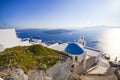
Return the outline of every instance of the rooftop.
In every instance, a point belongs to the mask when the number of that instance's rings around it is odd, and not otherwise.
[[[64,43],[60,44],[57,43],[53,44],[47,47],[60,51],[63,51],[63,53],[65,49],[68,44],[69,43]]]

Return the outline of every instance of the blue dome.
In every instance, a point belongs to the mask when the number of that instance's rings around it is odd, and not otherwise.
[[[81,46],[75,43],[71,43],[65,48],[65,52],[66,52],[73,55],[79,55],[84,53],[84,52],[83,48],[79,47]]]

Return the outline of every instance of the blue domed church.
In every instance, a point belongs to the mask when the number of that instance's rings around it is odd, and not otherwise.
[[[79,40],[77,41],[79,42],[69,42],[71,43],[68,42],[60,44],[54,44],[48,47],[59,51],[65,52],[72,57],[72,61],[74,66],[78,68],[80,68],[76,70],[77,71],[78,70],[78,73],[80,69],[82,71],[82,70],[86,70],[90,68],[94,65],[96,64],[101,60],[102,52],[93,48],[86,46],[86,42],[84,36],[81,36]]]
[[[80,44],[76,42],[77,43],[69,43],[67,47],[65,48],[65,52],[72,56],[73,62],[74,63],[79,62],[79,63],[83,60],[85,59],[85,55],[86,53],[83,47],[82,48],[82,44],[81,46]]]

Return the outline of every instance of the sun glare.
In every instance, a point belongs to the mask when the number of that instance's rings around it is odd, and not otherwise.
[[[119,33],[120,29],[116,28],[118,29],[111,29],[107,31],[104,33],[103,34],[101,39],[100,39],[102,42],[102,50],[107,53],[111,55],[113,60],[114,59],[116,58],[114,57],[118,57],[120,60],[120,31]]]

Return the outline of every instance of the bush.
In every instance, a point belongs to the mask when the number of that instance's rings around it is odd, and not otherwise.
[[[20,47],[20,46],[7,49],[2,53],[4,54],[0,54],[0,66],[7,65],[9,67],[19,67],[23,69],[25,73],[26,72],[27,72],[32,69],[37,69],[37,68],[41,69],[46,70],[50,67],[51,67],[59,61],[60,59],[61,52],[57,51],[44,47],[40,45],[31,45],[33,46]]]

